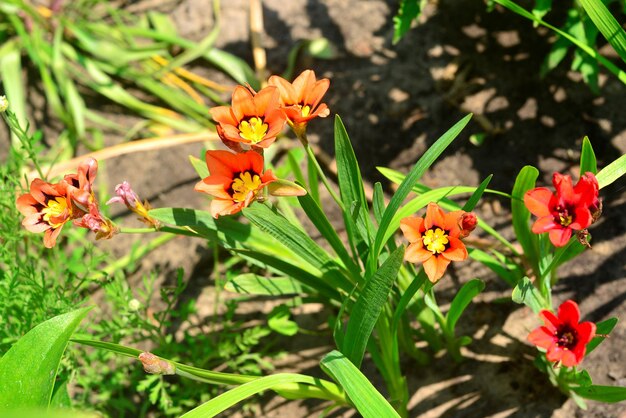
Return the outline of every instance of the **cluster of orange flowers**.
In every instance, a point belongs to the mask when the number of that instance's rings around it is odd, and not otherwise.
[[[44,232],[44,244],[47,248],[51,248],[56,244],[56,240],[64,225],[71,220],[75,226],[89,229],[96,233],[96,239],[112,237],[118,231],[111,221],[102,215],[99,209],[97,200],[93,192],[93,183],[95,179],[98,165],[96,159],[90,158],[80,164],[76,174],[68,174],[59,183],[49,183],[39,178],[34,180],[30,186],[30,192],[22,195],[18,198],[16,204],[18,209],[25,218],[22,223],[27,230],[38,233]]]
[[[296,196],[306,194],[305,190],[293,183],[278,179],[271,170],[264,170],[263,148],[270,147],[287,123],[302,141],[306,136],[306,126],[311,119],[318,117],[325,117],[330,113],[326,104],[320,103],[329,86],[329,79],[317,80],[313,71],[307,69],[291,83],[278,76],[269,77],[268,86],[256,93],[251,87],[237,86],[233,92],[231,106],[221,106],[211,109],[211,115],[217,124],[217,132],[222,142],[234,152],[224,151],[207,151],[205,156],[210,175],[196,185],[194,190],[208,194],[213,197],[210,207],[212,217],[235,214],[253,202],[262,198],[262,191],[267,187],[270,194],[277,196]]]

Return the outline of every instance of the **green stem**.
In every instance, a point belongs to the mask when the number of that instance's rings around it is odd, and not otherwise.
[[[330,182],[321,167],[312,149],[309,144],[306,136],[306,132],[296,132],[297,135],[311,161],[312,161],[319,175],[319,177],[331,196],[335,201],[341,210],[345,213],[345,209],[343,203],[339,197],[331,186]]]

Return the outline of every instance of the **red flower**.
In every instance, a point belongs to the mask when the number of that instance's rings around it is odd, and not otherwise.
[[[277,188],[270,187],[270,193],[281,196],[295,196],[305,194],[305,190],[294,184],[280,180],[273,174],[271,170],[263,171],[264,161],[263,157],[255,151],[249,151],[239,154],[234,154],[228,151],[206,151],[206,161],[210,175],[196,184],[195,191],[206,193],[214,197],[211,203],[210,209],[213,217],[217,218],[221,216],[234,214],[249,206],[258,196],[265,186],[275,183]]]
[[[578,306],[573,300],[567,300],[559,307],[557,316],[547,310],[541,310],[540,315],[543,320],[545,325],[539,327],[530,333],[528,337],[529,341],[538,347],[547,350],[546,357],[550,362],[559,362],[564,366],[569,367],[577,365],[581,362],[585,354],[586,346],[595,335],[596,325],[591,322],[585,322],[579,323],[580,315]]]
[[[468,257],[468,252],[460,239],[462,221],[466,213],[462,211],[455,211],[446,214],[436,203],[429,203],[425,217],[408,217],[401,220],[400,225],[404,235],[410,243],[405,254],[405,260],[414,263],[423,263],[424,270],[431,282],[435,283],[442,277],[451,261],[462,261]],[[465,218],[469,220],[467,225],[471,226],[471,218]]]
[[[258,147],[267,148],[276,138],[283,128],[285,123],[285,116],[279,107],[279,93],[276,87],[267,87],[256,93],[252,90],[238,85],[232,94],[232,106],[220,106],[211,109],[211,115],[217,123],[217,133],[227,146],[235,148],[232,143],[241,143]]]
[[[296,132],[305,129],[307,123],[312,119],[318,117],[325,117],[329,115],[330,111],[325,103],[320,103],[330,84],[329,79],[323,79],[317,80],[314,71],[310,70],[305,70],[291,83],[279,76],[271,76],[268,81],[269,85],[277,87],[280,92],[280,102],[288,122]]]
[[[599,189],[597,181],[593,173],[587,172],[581,178],[577,184],[573,186],[571,176],[557,173],[553,174],[553,182],[555,189],[555,193],[544,187],[536,188],[527,192],[524,197],[524,202],[529,211],[534,215],[539,217],[532,227],[534,233],[540,233],[549,232],[550,241],[557,247],[564,246],[572,236],[572,232],[586,229],[594,220],[594,213],[598,216],[601,206],[598,196]]]

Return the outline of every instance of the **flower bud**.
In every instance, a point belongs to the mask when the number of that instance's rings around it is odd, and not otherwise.
[[[459,237],[462,238],[469,236],[472,231],[476,228],[477,224],[477,218],[475,214],[470,212],[470,213],[466,212],[461,215],[459,222],[459,226],[461,230]]]
[[[142,363],[145,371],[150,374],[154,374],[171,375],[175,374],[175,366],[171,362],[164,360],[149,352],[142,352],[138,357]]]

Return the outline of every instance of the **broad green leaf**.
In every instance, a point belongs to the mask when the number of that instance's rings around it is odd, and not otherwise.
[[[364,418],[400,418],[398,414],[393,408],[360,371],[348,358],[338,351],[332,351],[323,358],[321,362],[322,369],[341,385],[348,395],[355,407]]]
[[[535,187],[535,183],[539,173],[537,169],[531,166],[525,166],[520,172],[516,179],[512,192],[511,205],[513,220],[513,225],[517,239],[524,250],[524,254],[534,268],[537,268],[539,261],[539,244],[537,235],[532,232],[529,223],[531,215],[524,203],[524,194]]]
[[[626,62],[626,33],[622,27],[601,0],[580,0],[580,3],[596,26],[607,40],[613,47],[624,62]]]
[[[626,154],[624,154],[598,172],[596,176],[599,184],[599,188],[601,189],[611,184],[625,174],[626,174]]]
[[[588,343],[586,347],[586,351],[585,355],[588,355],[600,345],[612,331],[618,322],[618,318],[610,318],[606,320],[596,324],[596,336]]]
[[[292,336],[298,333],[299,328],[297,323],[290,319],[291,313],[289,309],[286,305],[279,305],[272,310],[268,316],[268,324],[269,328],[280,334],[288,336]]]
[[[45,408],[50,404],[57,372],[61,359],[71,335],[91,308],[83,308],[50,319],[36,326],[16,342],[0,360],[0,410],[15,408]]]
[[[602,402],[611,403],[621,402],[626,400],[626,387],[592,385],[590,386],[584,386],[575,388],[571,388],[571,390],[583,398]]]
[[[337,115],[335,118],[334,133],[335,143],[335,153],[337,168],[337,174],[341,197],[343,203],[344,209],[348,210],[355,202],[357,209],[357,217],[355,221],[357,227],[361,232],[362,238],[368,246],[370,246],[371,236],[371,221],[369,218],[368,206],[363,187],[363,181],[357,160],[349,138],[341,118]],[[344,216],[350,216],[350,213],[344,213]],[[355,243],[359,240],[353,239]]]
[[[473,115],[469,114],[458,122],[438,139],[420,158],[402,182],[386,208],[380,223],[375,239],[374,246],[370,253],[370,257],[368,261],[368,266],[371,271],[377,260],[383,245],[387,239],[392,221],[396,213],[413,187],[427,170],[448,146],[460,133],[470,120]],[[391,233],[395,231],[397,224]]]
[[[485,283],[479,279],[473,279],[463,285],[454,298],[451,303],[450,308],[446,316],[446,323],[450,332],[454,332],[455,327],[458,320],[463,312],[467,307],[474,297],[478,295],[485,288]]]
[[[593,174],[597,173],[597,164],[596,157],[591,144],[587,136],[583,138],[580,161],[580,175],[582,175],[586,172],[592,172]]]
[[[299,196],[298,199],[302,208],[311,222],[312,222],[320,233],[327,241],[341,260],[346,268],[351,274],[355,282],[360,279],[360,268],[355,264],[336,231],[335,227],[332,226],[326,215],[311,196],[307,194],[303,196]]]
[[[348,322],[342,351],[356,366],[360,367],[367,344],[381,312],[388,298],[392,286],[396,278],[404,256],[404,247],[400,247],[392,253],[373,276],[368,279],[355,304],[350,313],[350,318]]]
[[[514,289],[512,295],[512,300],[519,304],[524,304],[532,309],[534,313],[538,314],[542,309],[549,309],[549,305],[545,300],[538,290],[533,284],[528,277],[524,277],[517,285]]]
[[[261,295],[275,296],[292,295],[307,293],[299,282],[289,277],[278,277],[268,278],[252,273],[246,273],[234,277],[227,282],[224,287],[228,291],[240,294]]]
[[[461,209],[467,212],[471,212],[474,208],[484,193],[487,187],[493,176],[492,174],[485,179],[473,193]]]

